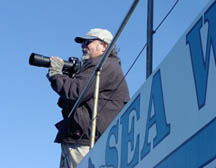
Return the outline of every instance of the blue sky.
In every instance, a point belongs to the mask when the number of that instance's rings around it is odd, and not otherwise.
[[[74,42],[74,38],[78,35],[84,35],[89,29],[98,27],[108,29],[115,35],[117,30],[130,7],[133,1],[127,0],[81,0],[77,1],[67,0],[39,0],[35,1],[23,0],[1,0],[0,5],[0,54],[1,61],[0,72],[1,76],[0,99],[1,110],[0,115],[0,167],[10,168],[14,167],[21,168],[54,168],[59,166],[60,152],[60,145],[53,143],[57,131],[53,125],[61,119],[60,109],[57,105],[58,95],[52,90],[46,77],[47,69],[30,66],[28,62],[29,56],[32,52],[39,53],[48,56],[59,56],[66,60],[71,56],[80,58],[81,54],[81,50],[80,45]],[[203,8],[211,0],[180,0],[175,9],[160,28],[154,36],[154,48],[153,52],[154,56],[154,68],[159,65],[166,55],[188,26]],[[146,24],[147,4],[147,0],[141,0],[116,44],[120,49],[119,56],[122,62],[122,67],[125,74],[146,42]],[[146,80],[146,64],[145,57],[146,51],[144,51],[131,71],[126,78],[129,88],[131,97]],[[156,27],[166,14],[175,2],[175,0],[155,0],[154,17],[154,27]]]

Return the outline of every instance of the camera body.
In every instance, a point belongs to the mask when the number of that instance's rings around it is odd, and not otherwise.
[[[72,77],[79,71],[81,67],[81,63],[79,59],[75,57],[69,57],[68,61],[65,61],[64,59],[63,74],[69,75],[68,76]],[[44,56],[39,54],[33,53],[32,53],[29,58],[29,64],[35,66],[49,68],[50,66],[50,57]]]

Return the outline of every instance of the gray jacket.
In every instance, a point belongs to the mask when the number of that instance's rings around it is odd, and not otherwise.
[[[53,76],[50,80],[52,88],[59,94],[60,98],[58,104],[62,109],[62,113],[64,118],[65,119],[55,125],[59,130],[55,140],[55,142],[60,143],[74,143],[78,144],[89,145],[90,142],[91,120],[94,104],[94,97],[95,79],[81,101],[80,105],[73,113],[71,119],[67,118],[67,116],[71,110],[75,101],[76,101],[87,83],[96,66],[99,62],[101,57],[90,59],[85,61],[81,69],[75,77],[71,78],[66,75],[57,75]],[[129,94],[128,87],[126,83],[125,79],[123,79],[123,75],[118,57],[114,56],[109,56],[102,67],[100,79],[99,99],[98,106],[98,111],[96,133],[96,140],[101,136],[111,122],[121,110],[124,106],[129,100]]]

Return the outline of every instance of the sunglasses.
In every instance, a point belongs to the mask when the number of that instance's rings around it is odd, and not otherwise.
[[[92,42],[95,40],[86,40],[81,44],[87,46]]]

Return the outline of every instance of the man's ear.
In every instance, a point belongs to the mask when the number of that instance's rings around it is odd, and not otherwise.
[[[102,51],[105,52],[108,46],[107,42],[106,44],[105,42],[103,46],[104,46],[104,47]]]

